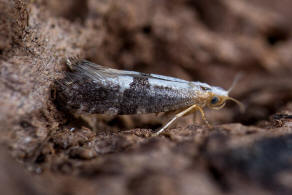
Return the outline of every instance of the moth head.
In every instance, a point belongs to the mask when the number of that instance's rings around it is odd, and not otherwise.
[[[241,112],[245,111],[243,110],[245,109],[243,104],[239,101],[234,98],[230,97],[229,98],[228,91],[225,90],[217,87],[214,87],[211,92],[210,91],[207,100],[207,106],[210,108],[219,110],[225,106],[227,100],[230,100],[234,102],[239,105]]]
[[[240,110],[242,113],[245,109],[244,105],[239,101],[234,98],[230,97],[229,96],[229,92],[232,90],[236,83],[238,79],[239,78],[235,79],[232,85],[229,89],[230,90],[225,90],[219,87],[211,87],[208,93],[208,95],[206,105],[210,108],[219,110],[225,106],[227,100],[230,100],[234,102],[239,105],[240,109]]]

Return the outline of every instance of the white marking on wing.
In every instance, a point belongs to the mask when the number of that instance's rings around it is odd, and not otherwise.
[[[180,83],[182,82],[168,81],[158,79],[150,78],[148,79],[151,87],[155,86],[168,87],[168,88],[180,90],[181,89],[190,89],[193,87],[188,83],[190,82]]]
[[[130,85],[133,81],[133,77],[129,76],[118,76],[118,83],[120,87],[120,91],[122,94],[125,90],[130,88]]]

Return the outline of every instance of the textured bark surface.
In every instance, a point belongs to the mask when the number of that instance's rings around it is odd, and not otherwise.
[[[2,147],[0,151],[0,190],[5,194],[163,194],[171,195],[182,194],[291,194],[292,170],[292,76],[291,38],[292,26],[291,1],[257,0],[154,0],[85,0],[44,1],[0,0],[0,140]],[[66,57],[78,56],[108,67],[174,76],[182,79],[205,82],[210,84],[229,88],[235,76],[240,72],[244,75],[230,95],[245,103],[246,112],[240,113],[238,107],[231,103],[219,111],[206,109],[206,116],[215,127],[209,130],[198,117],[189,116],[179,119],[177,123],[160,136],[151,137],[152,133],[172,117],[174,113],[162,116],[142,115],[117,117],[82,115],[63,112],[54,102],[54,80],[62,78],[65,68],[64,63]]]

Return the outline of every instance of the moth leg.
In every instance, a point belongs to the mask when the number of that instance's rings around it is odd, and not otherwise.
[[[193,107],[195,108],[191,110],[184,114],[184,116],[190,114],[194,113],[194,121],[195,119],[195,113],[196,115],[195,111],[198,110],[200,111],[202,118],[206,125],[210,128],[212,128],[212,126],[208,121],[206,117],[205,113],[201,107],[199,106],[195,106],[197,107]]]
[[[187,113],[183,114],[185,115],[189,114],[194,113],[194,122],[195,120],[195,113],[194,112],[195,110],[199,110],[201,114],[202,118],[207,126],[210,128],[212,128],[212,126],[208,121],[206,118],[205,114],[202,108],[198,106],[197,107]]]
[[[200,106],[194,105],[190,107],[175,115],[165,126],[155,133],[155,135],[159,135],[162,132],[168,127],[177,119],[180,117],[181,117],[191,112],[193,112],[197,109],[199,109],[201,113],[202,112],[204,111],[199,107]],[[204,116],[203,114],[203,118],[205,118]]]
[[[206,124],[209,128],[212,128],[212,126],[208,121],[206,118],[205,114],[201,107],[198,106],[197,108],[200,112],[202,116],[202,118]]]

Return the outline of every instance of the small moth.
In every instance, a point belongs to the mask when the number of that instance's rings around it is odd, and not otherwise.
[[[155,74],[149,74],[132,71],[118,70],[104,67],[85,60],[73,59],[68,59],[67,64],[69,71],[63,79],[57,81],[57,91],[56,95],[57,101],[65,105],[67,110],[97,114],[126,115],[133,114],[154,113],[171,111],[176,110],[183,110],[177,114],[164,126],[160,130],[156,132],[156,136],[161,133],[177,119],[183,116],[195,112],[197,109],[201,114],[203,119],[209,127],[210,126],[205,116],[203,109],[205,106],[215,109],[220,109],[224,107],[226,100],[231,100],[239,104],[242,109],[243,105],[237,100],[228,95],[234,84],[229,90],[225,90],[219,87],[211,86],[205,83],[197,82],[192,82],[172,77]]]

